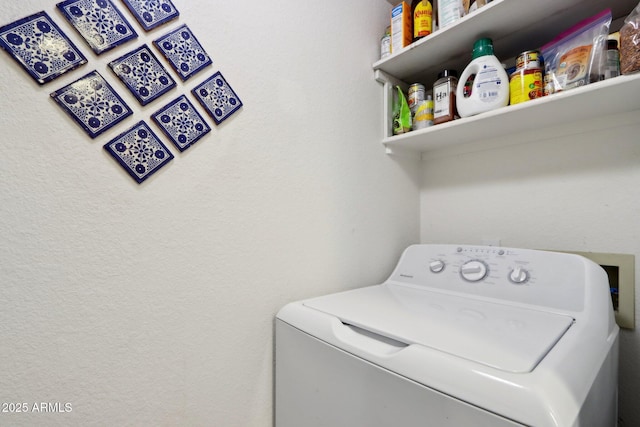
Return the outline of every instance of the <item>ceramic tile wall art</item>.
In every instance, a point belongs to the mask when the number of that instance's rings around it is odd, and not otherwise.
[[[94,138],[132,114],[131,110],[128,106],[96,70],[70,84],[52,93],[51,96],[69,116],[73,118],[87,133],[90,137]]]
[[[183,25],[175,30],[161,37],[153,42],[155,46],[159,49],[183,81],[185,81],[212,63],[212,60],[195,37],[187,25]]]
[[[67,0],[57,4],[58,8],[85,40],[95,53],[99,55],[115,47],[139,37],[129,23],[118,9],[112,4],[111,0]]]
[[[109,63],[109,66],[112,70],[122,81],[136,98],[137,98],[141,105],[145,105],[177,86],[176,83],[166,70],[160,63],[157,58],[150,50],[146,44],[139,48]]]
[[[179,16],[179,12],[170,0],[122,0],[143,28],[148,31],[174,19]]]
[[[79,67],[87,62],[86,58],[67,37],[46,12],[42,11],[19,20],[0,28],[0,46],[10,54],[39,84],[44,84],[75,68]]]
[[[184,151],[208,133],[211,129],[202,117],[186,97],[182,95],[152,115],[152,118],[155,122],[171,140],[180,151]]]
[[[217,126],[244,105],[234,91],[219,71],[192,90],[193,95],[195,96],[215,122]]]
[[[141,121],[103,146],[110,153],[137,183],[141,183],[173,159],[173,155],[144,121]]]

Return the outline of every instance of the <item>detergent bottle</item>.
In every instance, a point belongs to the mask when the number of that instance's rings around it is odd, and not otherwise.
[[[457,111],[460,117],[466,117],[492,110],[508,105],[509,99],[509,78],[501,63],[493,54],[493,44],[490,38],[481,38],[474,43],[471,63],[466,67],[460,77],[456,92]]]

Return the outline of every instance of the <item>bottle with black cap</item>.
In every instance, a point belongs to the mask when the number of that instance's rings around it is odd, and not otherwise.
[[[604,74],[604,78],[607,79],[614,77],[620,76],[620,57],[617,40],[613,39],[608,39],[607,43],[606,64]]]
[[[459,118],[456,105],[456,93],[458,82],[458,74],[456,70],[445,69],[438,74],[438,79],[433,86],[434,110],[434,125],[450,121]]]

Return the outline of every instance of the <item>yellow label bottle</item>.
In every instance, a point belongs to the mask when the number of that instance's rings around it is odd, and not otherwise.
[[[413,42],[429,35],[432,33],[432,19],[433,11],[431,2],[427,0],[414,0],[412,4],[413,26]]]

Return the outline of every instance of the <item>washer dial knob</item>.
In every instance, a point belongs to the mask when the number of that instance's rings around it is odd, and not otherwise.
[[[466,280],[472,282],[476,282],[481,280],[485,278],[488,272],[488,268],[486,264],[479,260],[471,260],[462,265],[460,272],[461,276]]]
[[[439,273],[443,271],[445,267],[445,265],[444,261],[440,260],[434,260],[429,264],[429,268],[431,272],[435,273]]]
[[[509,279],[512,283],[517,284],[522,284],[526,282],[529,278],[529,272],[525,269],[521,267],[516,267],[510,272],[509,277]]]

